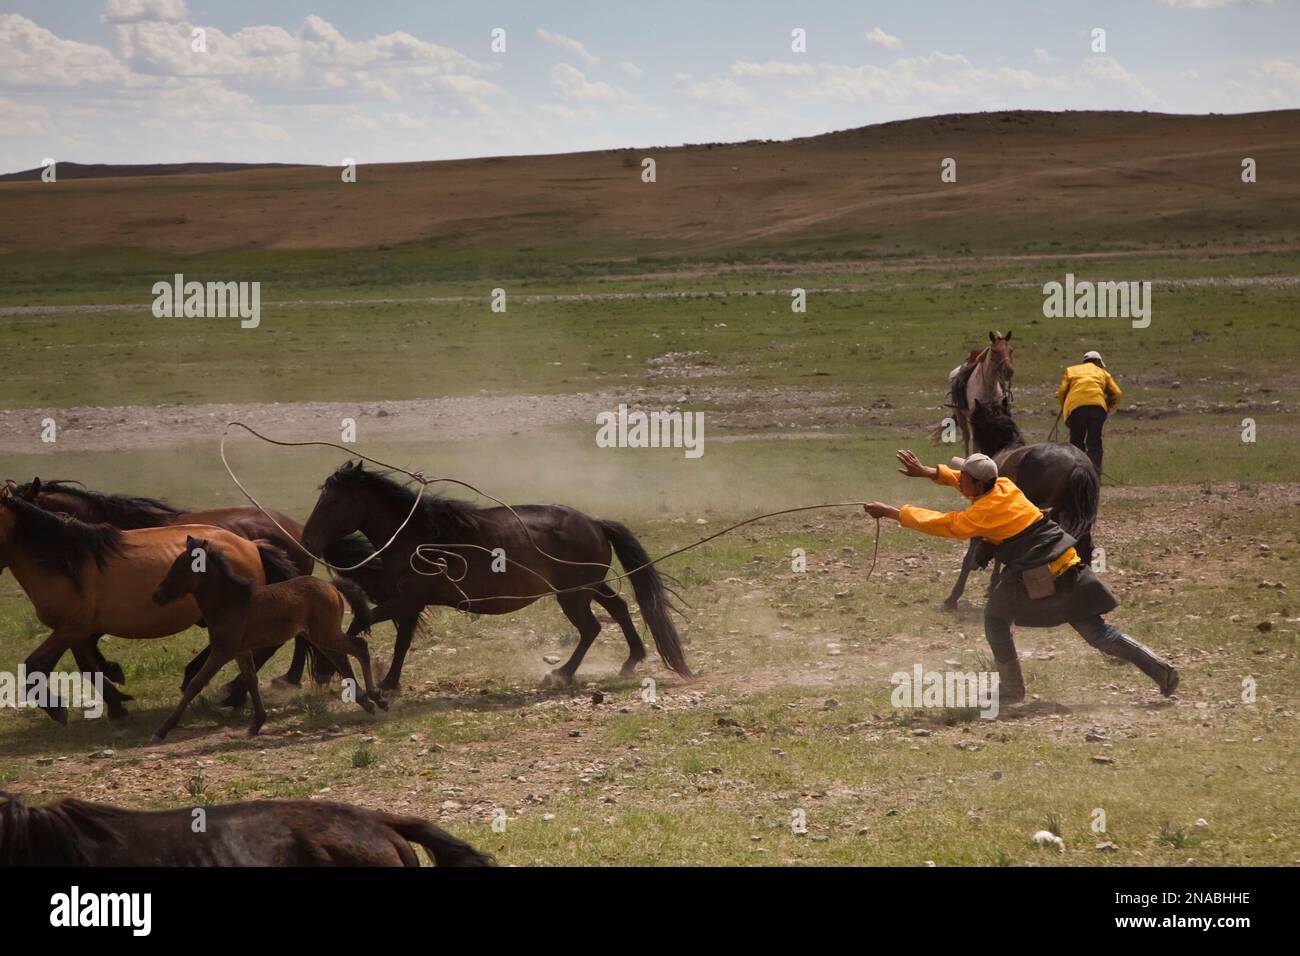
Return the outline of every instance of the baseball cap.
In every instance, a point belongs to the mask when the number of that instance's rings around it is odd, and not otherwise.
[[[1106,368],[1105,364],[1098,351],[1090,350],[1084,354],[1083,359],[1084,361],[1095,360],[1101,367]]]
[[[980,453],[976,453],[966,458],[954,457],[950,460],[952,467],[969,475],[974,479],[981,482],[993,479],[998,476],[998,467],[992,458]]]

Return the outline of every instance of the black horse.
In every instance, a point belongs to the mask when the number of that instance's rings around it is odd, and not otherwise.
[[[1072,445],[1063,443],[1043,443],[1027,445],[1011,414],[1006,399],[996,403],[973,402],[970,421],[977,451],[993,458],[998,465],[1000,475],[1011,479],[1033,503],[1078,541],[1076,548],[1081,559],[1089,562],[1092,552],[1092,531],[1099,507],[1100,479],[1088,456]],[[964,558],[960,575],[943,607],[955,610],[970,573],[978,563],[978,541],[972,541]]]
[[[639,541],[620,523],[593,519],[571,508],[557,505],[522,505],[513,507],[479,507],[467,502],[426,494],[407,525],[382,555],[382,570],[394,595],[373,609],[372,622],[395,620],[397,632],[392,664],[380,687],[395,691],[419,615],[426,606],[444,606],[479,614],[507,614],[553,593],[567,617],[579,631],[579,643],[568,661],[551,672],[549,680],[567,685],[602,627],[589,605],[596,601],[620,624],[630,651],[620,673],[630,676],[647,653],[625,602],[605,580],[613,553],[630,573],[631,586],[663,662],[676,673],[691,677],[670,612],[677,610],[662,579]],[[327,478],[303,532],[303,545],[316,554],[335,541],[358,530],[377,549],[390,540],[412,510],[419,492],[386,473],[365,470],[359,461],[343,465]]]
[[[0,792],[0,866],[152,867],[167,866],[420,866],[411,842],[422,845],[437,866],[469,867],[494,865],[494,859],[421,818],[380,812],[345,804],[311,800],[268,800],[159,811],[135,811],[68,798],[43,807],[29,807],[15,796]],[[197,809],[202,811],[203,826],[196,829]]]

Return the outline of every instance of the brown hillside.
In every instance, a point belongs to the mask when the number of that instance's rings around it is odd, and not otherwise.
[[[601,258],[647,252],[708,258],[731,252],[862,251],[884,254],[962,250],[1016,252],[1056,247],[1090,249],[1198,244],[1233,247],[1269,242],[1300,246],[1300,110],[1228,116],[1183,116],[1141,113],[1018,112],[944,116],[884,124],[791,141],[363,166],[357,184],[343,184],[337,169],[312,167],[249,170],[214,174],[0,183],[0,253],[142,246],[172,252],[350,247],[409,242],[565,250],[565,254]],[[958,162],[958,183],[942,184],[939,163],[947,156]],[[1258,183],[1241,183],[1241,160],[1248,155],[1258,162]],[[657,159],[657,183],[640,182],[640,158]]]

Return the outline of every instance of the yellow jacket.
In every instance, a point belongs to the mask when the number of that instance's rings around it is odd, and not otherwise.
[[[1066,368],[1056,395],[1063,408],[1063,419],[1068,420],[1071,413],[1078,407],[1092,405],[1101,406],[1109,412],[1117,405],[1122,395],[1120,388],[1108,371],[1090,361]]]
[[[966,510],[943,513],[909,505],[900,508],[899,523],[910,529],[935,536],[964,540],[979,536],[996,546],[1021,532],[1042,518],[1043,514],[1009,478],[999,477],[990,491],[974,500]],[[1072,547],[1051,564],[1051,570],[1058,575],[1081,560]],[[941,464],[934,482],[956,488],[959,484],[959,473]]]

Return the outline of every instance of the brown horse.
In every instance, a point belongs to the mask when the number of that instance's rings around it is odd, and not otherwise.
[[[1099,508],[1100,479],[1088,456],[1072,445],[1061,443],[1043,443],[1026,445],[1022,434],[1011,416],[1009,401],[1005,399],[998,403],[973,402],[971,424],[977,450],[993,458],[998,465],[1000,475],[1011,479],[1035,505],[1052,518],[1077,541],[1076,548],[1082,561],[1091,561],[1092,531]],[[988,562],[981,559],[979,546],[973,540],[967,550],[959,577],[943,607],[954,610],[972,569]]]
[[[311,800],[266,800],[158,811],[135,811],[68,798],[43,807],[30,807],[11,794],[0,792],[0,866],[124,867],[219,866],[409,866],[421,865],[410,843],[421,844],[437,866],[458,867],[494,866],[492,857],[421,818],[375,811],[342,803]],[[205,826],[195,830],[196,809],[202,809]]]
[[[182,509],[158,498],[96,492],[71,481],[43,481],[38,477],[23,485],[10,485],[15,493],[49,511],[64,513],[88,523],[107,523],[124,530],[180,524],[199,524],[220,527],[253,541],[266,541],[285,552],[300,574],[312,574],[315,561],[300,546],[303,525],[283,513],[246,506],[199,509]],[[332,564],[347,567],[357,564],[373,552],[356,536],[334,541],[323,556]],[[354,571],[342,574],[358,582],[376,602],[391,596],[386,590],[378,559],[371,561]],[[124,674],[119,664],[105,659],[97,646],[101,635],[95,635],[90,647],[98,667],[111,682],[124,683]],[[305,644],[295,642],[295,668],[276,682],[299,686],[306,654]],[[223,706],[240,706],[246,692],[241,674],[227,685]],[[316,658],[321,670],[314,676],[323,683],[333,671],[325,658]],[[255,661],[259,668],[275,651],[275,647],[259,650]]]
[[[396,690],[415,624],[425,606],[445,606],[480,614],[507,614],[552,593],[579,633],[579,642],[569,660],[549,674],[552,681],[568,684],[602,626],[590,608],[593,601],[602,606],[621,627],[630,651],[620,673],[630,676],[647,653],[624,601],[605,580],[614,552],[630,574],[631,585],[664,664],[681,675],[691,677],[670,612],[675,609],[661,577],[637,539],[620,523],[596,520],[559,504],[480,508],[466,502],[428,495],[413,509],[417,492],[384,473],[365,470],[359,462],[345,464],[327,478],[304,530],[304,545],[313,550],[358,529],[375,548],[397,536],[383,556],[383,569],[396,596],[379,604],[372,612],[374,622],[395,620],[398,632],[391,667],[380,686]],[[412,520],[398,533],[399,526],[413,512]],[[441,574],[433,562],[445,562]]]
[[[30,683],[55,667],[66,650],[71,649],[83,672],[100,672],[89,650],[92,636],[107,634],[130,639],[152,639],[174,635],[195,625],[201,618],[197,603],[189,598],[161,608],[151,600],[153,588],[184,548],[189,533],[203,533],[220,544],[238,573],[261,584],[280,575],[277,565],[270,564],[272,550],[222,529],[183,525],[123,531],[106,524],[93,525],[46,511],[0,488],[0,573],[8,567],[34,606],[38,619],[52,632],[24,662]],[[129,699],[109,683],[103,683],[104,702],[111,718],[126,716],[122,701]],[[51,702],[44,708],[55,721],[67,723],[67,708]]]
[[[949,373],[948,382],[949,407],[952,411],[952,416],[962,433],[966,456],[970,454],[971,442],[970,410],[973,402],[994,403],[1011,398],[1011,381],[1014,376],[1012,334],[1009,330],[1005,335],[997,331],[989,331],[990,344],[982,349],[972,351],[964,362]],[[931,434],[932,440],[938,441],[945,426],[940,425]]]
[[[155,733],[153,740],[160,743],[178,722],[191,701],[226,663],[235,659],[254,704],[254,718],[247,734],[257,736],[267,716],[258,689],[254,650],[278,647],[294,638],[301,638],[329,659],[350,684],[357,704],[373,715],[376,704],[387,710],[387,702],[374,686],[368,647],[361,637],[344,633],[342,623],[345,604],[353,609],[353,627],[360,633],[370,628],[370,611],[359,585],[340,579],[331,583],[309,576],[300,576],[264,586],[236,573],[220,548],[209,540],[188,536],[184,551],[177,556],[153,594],[154,603],[162,607],[191,594],[201,609],[208,627],[210,645],[197,673],[187,676],[180,703]],[[366,695],[356,693],[356,680],[346,656],[356,657],[362,666]]]

